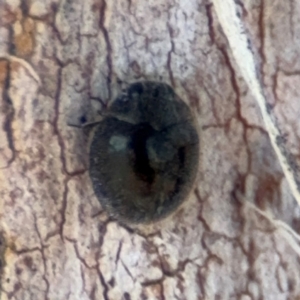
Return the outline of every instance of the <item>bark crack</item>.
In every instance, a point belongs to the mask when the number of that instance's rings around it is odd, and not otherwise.
[[[105,19],[106,15],[105,15],[107,7],[107,4],[105,0],[101,0],[101,4],[99,12],[99,26],[101,31],[102,31],[106,44],[107,53],[106,57],[108,70],[107,78],[108,98],[107,100],[106,98],[106,102],[111,99],[112,94],[111,87],[113,71],[112,57],[111,56],[113,51],[109,37],[108,31],[106,27],[105,26]]]
[[[12,154],[11,158],[8,161],[6,166],[0,169],[4,169],[10,167],[13,162],[15,161],[16,157],[16,151],[14,141],[14,137],[13,133],[12,124],[15,115],[15,111],[12,100],[11,99],[9,94],[11,78],[11,64],[12,63],[7,60],[3,60],[6,61],[6,74],[3,88],[2,97],[4,105],[2,112],[5,115],[5,119],[2,127],[6,135],[8,146]]]

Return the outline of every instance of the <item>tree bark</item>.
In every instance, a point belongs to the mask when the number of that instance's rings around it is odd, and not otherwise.
[[[76,0],[72,1],[0,0],[0,249],[1,299],[192,299],[300,299],[300,272],[299,253],[300,210],[289,182],[270,140],[270,130],[264,122],[254,94],[245,77],[241,63],[233,54],[231,41],[216,5],[217,1],[134,1]],[[93,121],[119,91],[122,85],[140,80],[166,81],[191,108],[199,123],[200,139],[200,168],[195,188],[177,212],[162,221],[149,225],[122,225],[109,217],[95,197],[88,174],[88,139],[84,130],[68,126],[84,118]],[[297,186],[300,152],[299,98],[300,70],[300,1],[249,0],[235,3],[257,67],[257,76],[267,101],[266,106],[281,135],[280,143]]]

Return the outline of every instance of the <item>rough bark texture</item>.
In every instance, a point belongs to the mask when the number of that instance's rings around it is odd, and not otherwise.
[[[205,0],[154,1],[62,0],[0,0],[0,219],[1,299],[199,299],[300,299],[300,268],[297,236],[287,236],[279,225],[260,210],[284,222],[296,232],[300,232],[300,210],[293,198],[270,142],[257,105],[240,73],[218,21],[213,4]],[[201,134],[201,156],[199,174],[195,189],[177,213],[156,224],[134,228],[121,225],[107,217],[93,193],[87,170],[87,139],[84,131],[67,125],[84,115],[93,118],[95,109],[105,105],[116,95],[120,81],[162,80],[171,84],[178,95],[190,105],[197,117]],[[237,4],[257,58],[262,82],[288,149],[295,157],[295,164],[300,158],[299,88],[300,82],[300,0],[247,0]]]

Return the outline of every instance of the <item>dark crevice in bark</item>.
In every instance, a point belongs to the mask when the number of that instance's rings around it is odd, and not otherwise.
[[[46,275],[47,274],[47,270],[46,257],[44,250],[46,247],[43,242],[42,237],[38,228],[37,223],[37,218],[35,214],[33,214],[34,220],[34,226],[36,231],[41,245],[40,250],[42,258],[43,265],[44,271],[44,275],[43,273],[42,277],[46,285],[45,298],[45,300],[49,300],[48,294],[49,294],[50,287],[50,283]]]
[[[170,38],[171,48],[169,52],[168,51],[167,62],[167,67],[171,84],[173,88],[174,87],[175,89],[175,82],[172,70],[172,54],[173,54],[175,49],[175,45],[173,39],[173,30],[170,24],[167,24]]]
[[[236,76],[234,68],[230,60],[230,58],[226,50],[222,47],[219,48],[219,49],[224,59],[226,65],[229,71],[230,75],[231,84],[234,92],[236,95],[235,103],[236,107],[236,116],[238,120],[242,123],[243,127],[243,132],[242,134],[245,147],[246,145],[247,157],[247,171],[250,171],[251,165],[251,152],[248,146],[247,133],[247,129],[253,129],[253,128],[244,117],[242,114],[241,99],[241,94],[239,85]]]
[[[212,44],[214,44],[215,40],[215,35],[213,25],[214,25],[213,22],[214,22],[212,14],[212,4],[207,4],[206,6],[205,4],[206,13],[208,20],[208,24],[209,34]]]
[[[66,221],[66,211],[67,205],[68,187],[68,179],[65,179],[64,182],[64,189],[63,194],[61,207],[60,211],[61,215],[61,222],[59,225],[59,232],[62,240],[64,240],[64,225]]]
[[[108,286],[100,269],[99,263],[97,267],[97,272],[101,283],[104,290],[103,293],[103,299],[106,300],[110,300],[108,296],[108,292],[109,290]]]
[[[259,17],[258,22],[260,38],[261,44],[258,50],[262,61],[261,63],[260,70],[261,77],[263,82],[264,82],[264,65],[266,62],[266,58],[264,50],[265,44],[265,24],[264,20],[265,10],[265,0],[261,0],[261,6],[259,12]]]
[[[106,56],[108,71],[107,78],[108,98],[107,100],[106,98],[106,102],[111,99],[112,91],[111,92],[112,74],[113,70],[112,72],[113,67],[111,53],[112,55],[112,49],[107,28],[105,26],[105,14],[107,6],[106,2],[107,1],[103,0],[101,2],[100,12],[99,10],[100,15],[99,22],[99,26],[103,34],[106,44],[107,55]]]
[[[8,161],[7,166],[3,167],[5,168],[9,167],[14,161],[16,157],[16,152],[13,133],[12,124],[15,114],[15,110],[13,104],[13,103],[9,95],[10,86],[11,78],[11,63],[5,59],[6,63],[6,75],[4,83],[2,97],[4,105],[3,112],[5,116],[5,119],[3,123],[3,127],[2,127],[6,135],[7,140],[9,149],[11,150],[12,154],[11,158]]]

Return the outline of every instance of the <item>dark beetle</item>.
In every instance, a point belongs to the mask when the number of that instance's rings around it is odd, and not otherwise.
[[[103,120],[96,124],[93,130],[90,148],[90,162],[89,171],[95,193],[103,207],[114,217],[123,222],[138,223],[148,223],[163,218],[176,209],[188,195],[194,183],[198,169],[199,151],[199,139],[192,114],[189,108],[175,93],[169,85],[163,83],[146,81],[131,84],[124,93],[115,99],[105,113]]]

